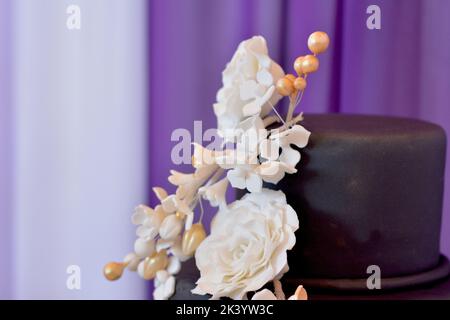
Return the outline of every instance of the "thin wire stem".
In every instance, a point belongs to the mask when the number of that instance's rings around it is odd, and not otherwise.
[[[285,124],[285,122],[278,112],[275,108],[274,106],[270,101],[270,100],[268,101],[272,108],[275,113],[282,123]]]
[[[199,222],[201,223],[203,219],[204,214],[204,210],[201,197],[200,195],[198,202],[199,200],[200,213]]]

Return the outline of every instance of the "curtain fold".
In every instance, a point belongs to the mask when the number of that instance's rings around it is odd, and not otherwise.
[[[147,199],[147,128],[146,79],[147,54],[146,45],[146,1],[100,0],[96,1],[16,0],[9,1],[5,15],[10,17],[6,30],[10,36],[11,60],[1,62],[9,67],[10,73],[7,80],[12,99],[6,101],[1,97],[2,110],[1,121],[13,120],[9,132],[12,141],[11,150],[5,153],[13,158],[13,166],[1,168],[3,174],[11,174],[8,189],[12,202],[10,208],[1,208],[2,232],[4,219],[9,233],[1,234],[2,251],[5,242],[9,251],[2,252],[1,297],[24,299],[63,299],[144,298],[148,296],[145,282],[126,272],[123,281],[110,284],[102,275],[103,264],[114,259],[119,260],[133,249],[134,231],[130,218],[134,206]],[[67,7],[74,3],[79,6],[81,13],[81,30],[70,30],[66,27]],[[80,280],[81,288],[73,290],[66,285],[71,274]],[[9,269],[4,270],[3,261],[9,262]],[[9,286],[3,286],[4,276],[9,282]]]

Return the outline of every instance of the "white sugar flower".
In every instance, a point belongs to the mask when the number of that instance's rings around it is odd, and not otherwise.
[[[134,245],[134,250],[136,255],[141,258],[144,258],[152,255],[155,251],[155,243],[153,239],[137,238]]]
[[[219,206],[222,207],[227,204],[226,203],[225,196],[228,186],[228,182],[229,182],[227,178],[224,178],[215,183],[214,184],[202,187],[199,190],[199,194],[203,195],[204,199],[208,200],[211,206],[215,207]]]
[[[245,117],[253,115],[260,115],[261,117],[268,114],[271,109],[271,105],[275,105],[281,97],[274,88],[276,81],[285,75],[282,68],[271,59],[268,55],[268,51],[265,39],[261,36],[256,36],[240,43],[237,50],[223,72],[222,77],[223,87],[217,92],[217,101],[214,105],[214,111],[218,120],[218,133],[227,140],[235,138],[234,130]]]
[[[161,205],[156,206],[154,210],[144,205],[140,205],[136,207],[134,213],[132,217],[132,223],[138,226],[136,233],[137,237],[151,239],[158,235],[159,228],[166,215],[166,214]]]
[[[196,294],[210,294],[214,300],[221,297],[229,297],[233,299],[244,299],[247,292],[258,290],[268,282],[278,277],[286,269],[287,261],[287,251],[293,247],[296,241],[294,233],[298,228],[298,220],[296,212],[286,202],[285,195],[280,191],[264,189],[260,192],[248,194],[241,199],[230,204],[227,210],[221,210],[214,218],[210,234],[198,247],[195,255],[196,263],[201,275],[197,282],[197,286],[192,292]]]
[[[277,183],[284,177],[285,173],[291,174],[297,172],[295,168],[283,162],[279,161],[266,161],[256,168],[257,173],[264,181],[275,184]]]
[[[205,148],[199,144],[196,143],[192,143],[194,150],[192,158],[192,164],[194,168],[201,168],[207,166],[215,165],[216,163],[215,159],[216,155],[216,151]]]
[[[311,133],[302,126],[300,125],[294,125],[293,127],[287,130],[277,133],[271,135],[269,138],[282,148],[282,152],[278,160],[294,168],[300,160],[300,153],[292,148],[291,145],[295,145],[299,148],[304,148],[308,144],[309,138]]]
[[[310,136],[310,132],[300,125],[294,125],[293,127],[281,132],[272,133],[269,138],[261,141],[259,147],[260,155],[263,163],[256,169],[257,174],[265,181],[276,184],[283,178],[286,173],[291,174],[297,172],[296,166],[300,160],[300,152],[292,148],[291,145],[295,145],[300,148],[306,147]]]
[[[174,275],[178,274],[181,268],[181,263],[179,259],[174,256],[170,256],[167,268],[164,270],[157,271],[154,283],[155,288],[153,292],[153,296],[155,300],[166,300],[174,294],[175,290],[176,279],[175,279]]]
[[[239,165],[232,169],[227,172],[227,177],[231,185],[235,188],[242,189],[246,189],[251,192],[260,192],[262,188],[263,182],[260,174],[255,170],[259,167],[256,165]]]
[[[163,221],[160,227],[159,234],[161,238],[166,240],[170,240],[174,239],[180,234],[183,227],[183,222],[181,218],[176,214],[169,214]]]
[[[175,283],[176,281],[174,276],[170,275],[170,273],[165,270],[161,270],[156,273],[156,275],[154,283],[155,287],[153,292],[153,296],[154,300],[166,300],[168,299],[174,294],[175,290]]]

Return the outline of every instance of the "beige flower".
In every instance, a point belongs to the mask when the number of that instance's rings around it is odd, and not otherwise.
[[[256,36],[240,43],[237,50],[223,72],[222,77],[223,87],[217,92],[217,101],[214,105],[214,111],[218,120],[218,133],[227,140],[234,139],[234,131],[238,124],[248,116],[257,115],[265,116],[271,109],[271,105],[275,105],[281,97],[275,90],[275,84],[277,80],[284,76],[283,69],[269,57],[266,41],[262,36]]]

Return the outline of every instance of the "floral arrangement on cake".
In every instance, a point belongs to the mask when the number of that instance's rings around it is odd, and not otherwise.
[[[173,195],[158,186],[152,189],[161,203],[153,208],[143,205],[136,206],[131,222],[137,226],[134,251],[125,256],[122,262],[110,262],[104,268],[104,275],[109,281],[120,278],[125,268],[138,273],[144,280],[154,280],[154,299],[169,299],[175,291],[176,275],[180,270],[182,262],[194,257],[201,275],[191,293],[202,295],[210,295],[212,300],[226,297],[234,299],[247,299],[252,292],[252,299],[285,299],[280,280],[288,270],[287,251],[293,248],[296,242],[295,231],[300,227],[297,213],[287,202],[283,192],[264,188],[263,183],[277,184],[286,174],[295,174],[301,157],[299,150],[308,144],[310,132],[298,123],[303,119],[303,113],[295,114],[295,110],[302,98],[306,85],[306,77],[319,69],[317,54],[324,52],[329,44],[329,38],[325,32],[313,32],[308,39],[308,47],[313,54],[298,57],[293,64],[297,75],[285,74],[282,68],[270,58],[265,39],[260,35],[241,42],[222,74],[223,87],[217,92],[217,101],[213,106],[218,125],[218,132],[225,144],[234,146],[223,150],[211,150],[194,143],[192,161],[193,173],[183,173],[171,169],[168,181],[177,188]],[[202,198],[218,209],[211,223],[209,235],[202,224],[203,213]],[[225,194],[229,186],[239,189],[245,189],[249,192],[239,200],[227,204]],[[282,97],[289,97],[289,106],[286,118],[282,118],[275,107]],[[306,290],[300,285],[290,300],[303,300],[307,298]],[[269,282],[273,283],[274,293],[264,288]]]

